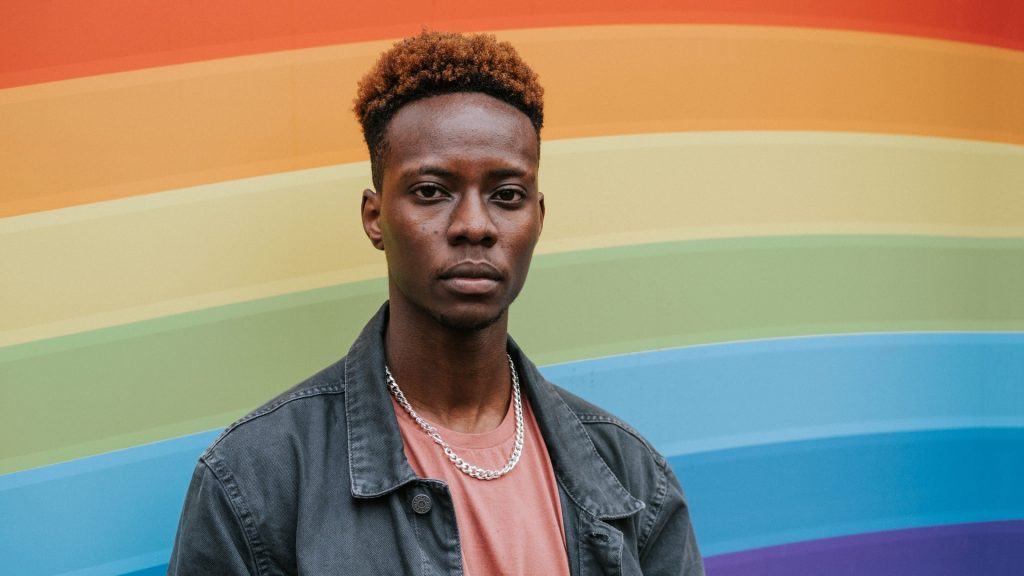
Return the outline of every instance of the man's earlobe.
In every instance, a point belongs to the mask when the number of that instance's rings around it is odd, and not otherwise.
[[[364,231],[374,247],[380,250],[384,250],[384,244],[380,226],[380,194],[373,190],[366,188],[363,192],[361,204],[361,214]]]

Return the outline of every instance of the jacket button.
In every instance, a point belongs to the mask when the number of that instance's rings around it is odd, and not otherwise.
[[[416,494],[412,500],[412,507],[414,512],[421,515],[429,512],[432,507],[432,500],[427,494]]]

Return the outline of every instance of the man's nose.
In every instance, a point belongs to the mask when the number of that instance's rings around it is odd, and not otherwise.
[[[486,246],[492,246],[497,240],[497,230],[487,200],[483,194],[475,190],[461,194],[453,210],[448,232],[449,242],[454,245],[459,243],[482,244]]]

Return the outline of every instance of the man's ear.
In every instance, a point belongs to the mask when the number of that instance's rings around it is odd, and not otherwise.
[[[540,218],[541,230],[542,232],[544,220],[545,214],[545,206],[544,197],[543,193],[538,192],[539,198]]]
[[[370,189],[364,189],[361,204],[361,214],[364,231],[374,247],[380,250],[384,250],[384,245],[380,225],[381,195],[375,191]]]

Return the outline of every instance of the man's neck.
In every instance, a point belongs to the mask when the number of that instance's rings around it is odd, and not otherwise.
[[[385,338],[387,364],[394,378],[415,410],[430,422],[460,432],[478,433],[492,430],[499,425],[507,412],[511,396],[511,376],[506,353],[507,331],[507,313],[487,327],[477,330],[464,330],[447,327],[416,311],[391,308]]]

